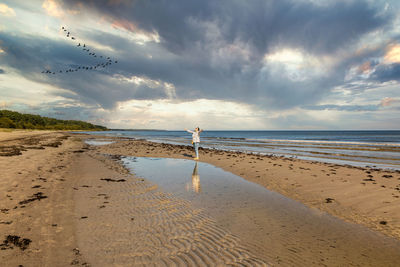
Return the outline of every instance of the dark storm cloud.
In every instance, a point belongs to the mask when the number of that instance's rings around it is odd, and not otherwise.
[[[255,0],[253,1],[239,1],[237,5],[225,5],[229,7],[226,9],[224,4],[220,9],[222,14],[220,22],[223,25],[227,27],[229,39],[233,40],[238,37],[247,41],[252,42],[259,51],[265,52],[271,47],[278,45],[300,47],[313,53],[331,53],[359,38],[363,34],[383,25],[387,23],[390,17],[378,16],[378,10],[368,4],[364,1],[339,1],[321,5],[318,6],[312,3],[303,1],[275,1]]]
[[[0,32],[0,38],[5,54],[1,57],[7,64],[16,69],[26,77],[40,82],[47,83],[69,90],[63,96],[108,108],[114,107],[116,102],[132,99],[158,99],[167,98],[163,82],[175,85],[177,99],[194,99],[201,98],[237,101],[280,109],[301,105],[313,104],[327,94],[332,87],[342,84],[347,69],[351,64],[362,62],[360,55],[343,61],[336,69],[319,78],[290,80],[279,66],[264,66],[263,55],[279,47],[297,48],[313,55],[332,54],[339,49],[345,48],[365,34],[390,23],[392,18],[390,14],[378,15],[382,10],[364,1],[340,1],[326,5],[314,5],[305,1],[234,1],[228,0],[216,1],[178,0],[160,1],[112,1],[108,0],[76,1],[64,1],[64,8],[84,8],[82,15],[90,12],[103,16],[116,26],[132,31],[158,32],[161,43],[151,42],[141,45],[119,36],[99,31],[87,30],[85,36],[114,50],[113,55],[119,60],[118,64],[102,71],[92,71],[50,76],[39,74],[45,66],[53,69],[83,65],[91,60],[74,47],[65,43],[34,36],[10,35]],[[127,82],[134,75],[160,82],[158,86],[140,85]],[[229,47],[235,50],[238,44],[246,47],[245,57],[229,52]]]
[[[267,1],[263,0],[241,1],[199,1],[195,0],[181,1],[174,0],[166,1],[119,1],[98,0],[94,1],[65,1],[65,7],[76,7],[79,2],[88,10],[99,13],[109,18],[111,22],[132,31],[141,30],[149,33],[157,32],[162,40],[157,49],[149,49],[149,52],[166,50],[173,54],[172,58],[142,59],[139,64],[130,66],[136,71],[154,79],[160,79],[173,83],[177,88],[178,97],[193,98],[199,97],[240,101],[262,104],[281,108],[293,106],[299,103],[312,102],[324,96],[334,86],[342,84],[348,66],[360,60],[359,56],[349,59],[325,78],[317,78],[311,81],[292,81],[270,69],[262,69],[262,55],[278,47],[287,47],[298,48],[314,55],[333,54],[339,49],[346,48],[366,33],[373,31],[390,23],[393,15],[388,14],[382,15],[381,6],[369,4],[365,1],[339,1],[321,5],[317,5],[304,1]],[[248,61],[232,58],[227,54],[218,59],[219,65],[212,65],[219,50],[239,42],[249,45],[249,57]]]
[[[279,1],[265,0],[237,1],[226,0],[218,1],[177,0],[161,1],[119,1],[99,0],[85,1],[74,0],[65,2],[66,6],[75,7],[79,3],[91,10],[95,9],[102,14],[110,17],[116,21],[131,21],[135,26],[148,32],[157,31],[167,47],[177,52],[184,50],[198,42],[206,42],[204,29],[200,25],[204,22],[216,23],[228,42],[232,42],[238,39],[252,44],[258,51],[263,53],[276,45],[302,47],[306,50],[311,50],[315,53],[330,53],[346,45],[353,40],[357,40],[361,35],[384,25],[390,21],[392,17],[388,14],[380,15],[381,7],[369,4],[365,1],[340,1],[319,5],[304,1],[297,1],[283,0]]]
[[[379,82],[396,81],[400,81],[400,64],[398,63],[392,63],[394,64],[384,65],[379,65],[374,72],[371,77],[371,79]]]

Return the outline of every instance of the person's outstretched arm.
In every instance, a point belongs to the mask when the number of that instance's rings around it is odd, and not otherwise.
[[[186,128],[184,130],[190,133],[193,133],[193,131],[189,130]]]

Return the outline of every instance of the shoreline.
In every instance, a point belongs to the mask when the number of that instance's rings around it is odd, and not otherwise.
[[[0,190],[7,192],[5,198],[0,199],[0,259],[9,265],[32,265],[63,266],[72,264],[102,266],[118,263],[122,265],[158,263],[162,265],[199,263],[210,264],[218,262],[231,263],[245,261],[265,266],[269,263],[290,267],[297,262],[312,265],[339,263],[368,266],[378,265],[393,266],[400,260],[399,199],[400,192],[394,189],[399,183],[400,173],[365,168],[349,167],[292,159],[204,149],[200,149],[200,161],[211,164],[297,201],[309,207],[326,212],[349,222],[364,225],[375,231],[385,234],[374,237],[375,243],[383,242],[381,247],[368,251],[365,257],[360,254],[361,243],[352,250],[334,249],[330,246],[338,246],[327,239],[324,244],[331,245],[309,253],[312,239],[293,240],[293,246],[279,248],[280,239],[290,234],[278,222],[279,232],[271,235],[271,239],[249,244],[243,235],[248,231],[239,226],[231,228],[216,222],[217,214],[211,216],[192,204],[163,191],[157,185],[130,173],[120,162],[120,156],[177,158],[191,160],[193,153],[192,146],[176,146],[122,138],[114,138],[67,132],[51,132],[40,135],[22,136],[18,138],[0,138],[0,151],[13,147],[20,152],[0,157],[0,166],[3,171],[0,175]],[[116,142],[100,146],[87,145],[83,142],[88,139],[106,139]],[[24,239],[30,240],[25,250],[19,247]],[[6,242],[7,236],[19,237],[17,241]],[[268,257],[259,252],[266,249],[270,251]],[[377,181],[364,181],[367,177]],[[386,179],[382,175],[392,175]],[[243,216],[258,214],[254,212]],[[349,180],[344,183],[341,178]]]
[[[262,155],[269,155],[290,157],[294,157],[299,159],[323,162],[332,164],[349,165],[363,167],[369,166],[375,168],[394,170],[400,170],[400,143],[394,138],[387,139],[386,135],[387,131],[382,131],[382,142],[377,142],[374,136],[367,139],[368,135],[357,138],[353,136],[343,136],[341,140],[338,136],[329,140],[329,136],[322,136],[319,142],[318,135],[309,137],[302,135],[287,136],[286,138],[278,139],[271,137],[271,139],[256,138],[257,135],[246,137],[231,137],[223,131],[225,133],[220,136],[219,131],[215,131],[214,135],[212,130],[203,136],[201,145],[205,148],[223,150],[229,152],[237,152],[254,153]],[[112,132],[103,135],[112,136],[139,139],[143,138],[149,141],[177,145],[185,145],[190,144],[190,138],[179,131],[174,131],[170,134],[164,134],[160,131],[153,136],[153,134],[146,135],[145,132],[138,135],[120,132]],[[261,131],[267,136],[269,131]],[[102,135],[102,131],[93,135]]]

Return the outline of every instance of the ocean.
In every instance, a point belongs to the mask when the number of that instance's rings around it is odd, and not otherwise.
[[[355,166],[368,166],[380,168],[400,169],[400,131],[388,131],[383,130],[379,131],[203,131],[201,134],[201,147],[235,151],[241,151],[282,156],[340,164],[347,164]],[[145,139],[154,142],[185,145],[191,145],[191,134],[187,132],[183,131],[143,130],[111,130],[113,131],[91,132],[85,132],[91,134]]]

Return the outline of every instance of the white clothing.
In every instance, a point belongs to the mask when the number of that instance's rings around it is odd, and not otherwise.
[[[199,143],[200,142],[200,138],[199,134],[200,132],[195,131],[187,130],[187,132],[192,133],[192,139],[193,143],[197,143],[195,142]]]

